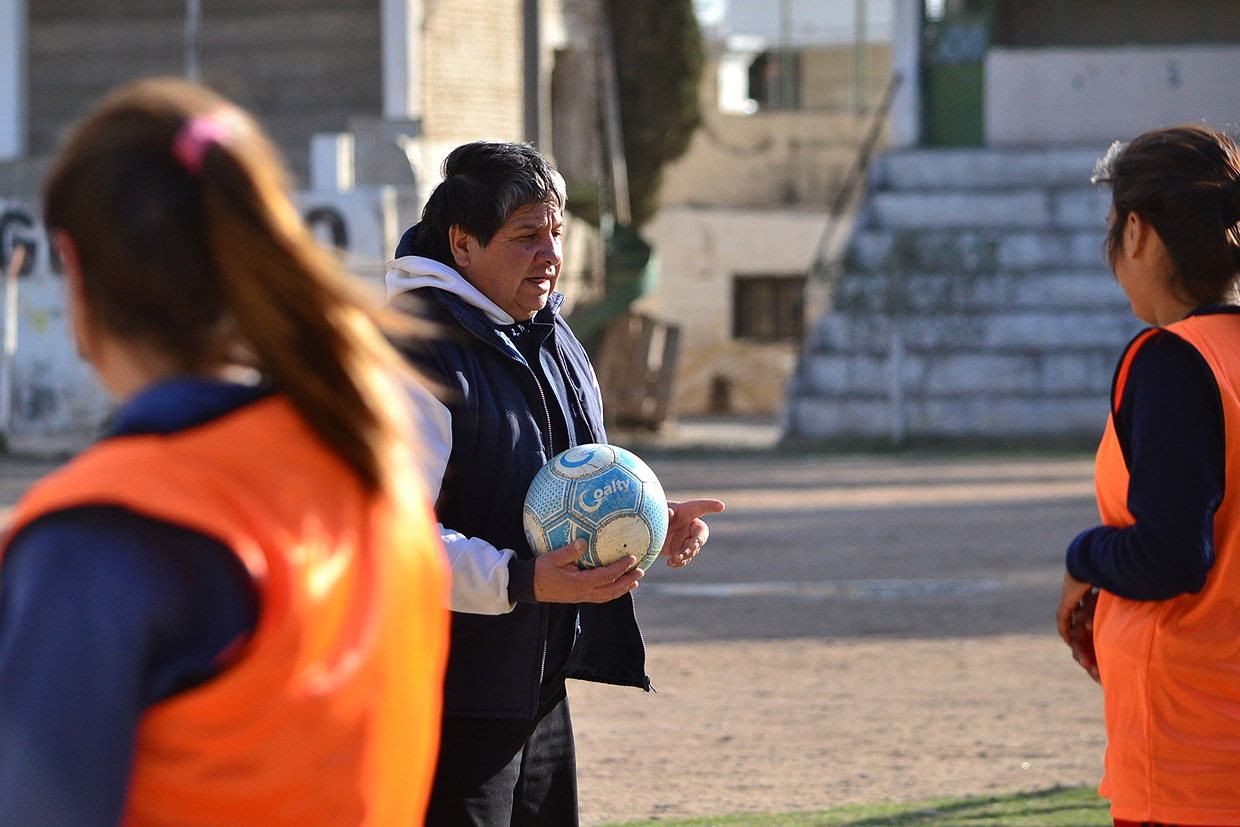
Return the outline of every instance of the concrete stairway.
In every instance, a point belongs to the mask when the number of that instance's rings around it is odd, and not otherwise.
[[[1102,250],[1110,193],[1088,183],[1093,165],[1105,147],[1061,149],[970,149],[901,151],[880,157],[872,168],[867,192],[832,296],[831,309],[812,326],[789,391],[783,417],[784,439],[840,442],[946,438],[1091,438],[1102,433],[1114,363],[1124,344],[1140,327],[1110,272]]]

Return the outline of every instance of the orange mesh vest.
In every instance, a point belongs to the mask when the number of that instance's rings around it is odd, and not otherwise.
[[[1225,494],[1214,521],[1215,562],[1201,591],[1162,601],[1131,601],[1103,591],[1097,605],[1094,634],[1104,696],[1108,745],[1101,794],[1111,799],[1115,819],[1195,824],[1240,825],[1240,314],[1192,316],[1165,328],[1194,346],[1209,364],[1219,387],[1225,426]],[[1104,524],[1124,528],[1136,522],[1126,507],[1129,477],[1113,424],[1132,362],[1139,348],[1156,330],[1138,336],[1121,359],[1113,391],[1112,413],[1096,459],[1097,500]]]
[[[150,707],[139,724],[127,806],[127,825],[356,825],[404,827],[422,823],[438,744],[442,678],[447,652],[446,565],[429,506],[396,521],[383,501],[366,493],[355,474],[311,432],[286,399],[274,395],[201,426],[173,434],[118,437],[105,440],[35,486],[17,506],[9,535],[41,515],[84,504],[112,504],[219,539],[243,560],[259,590],[260,612],[255,632],[231,664],[211,681]]]

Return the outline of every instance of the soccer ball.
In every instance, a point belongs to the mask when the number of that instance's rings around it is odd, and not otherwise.
[[[527,541],[537,555],[568,545],[580,537],[588,540],[588,548],[578,562],[580,568],[602,567],[632,553],[638,560],[637,567],[644,570],[658,558],[667,533],[669,513],[664,491],[651,469],[631,452],[617,446],[591,443],[576,446],[557,455],[536,474],[528,490],[523,511],[523,525]]]

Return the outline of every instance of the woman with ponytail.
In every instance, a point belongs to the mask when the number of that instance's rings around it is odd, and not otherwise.
[[[1070,545],[1056,625],[1078,662],[1103,686],[1108,747],[1100,793],[1109,798],[1115,824],[1240,825],[1240,472],[1240,181],[1240,152],[1231,139],[1203,126],[1185,126],[1147,132],[1128,144],[1116,144],[1099,163],[1093,180],[1112,189],[1106,252],[1136,317],[1150,325],[1130,342],[1115,371],[1109,420],[1096,459],[1096,485],[1103,524],[1080,533]]]
[[[16,508],[0,550],[0,818],[1,824],[412,825],[423,820],[438,736],[447,635],[445,563],[423,484],[411,472],[412,436],[403,415],[410,377],[364,300],[307,230],[288,197],[276,153],[248,114],[200,87],[170,79],[129,84],[108,97],[74,130],[52,166],[45,188],[45,223],[64,267],[66,298],[78,348],[120,407],[99,444],[31,489]]]

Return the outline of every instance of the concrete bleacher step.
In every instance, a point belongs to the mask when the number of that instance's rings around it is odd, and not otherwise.
[[[953,312],[940,307],[932,311],[896,316],[873,313],[831,312],[820,318],[811,331],[803,361],[820,354],[888,355],[894,337],[898,337],[904,350],[948,356],[981,352],[1077,352],[1097,348],[1117,356],[1121,348],[1141,327],[1126,310],[1115,308],[1063,308],[990,310]]]
[[[899,380],[904,383],[923,382],[926,395],[941,398],[982,397],[989,395],[1052,395],[1064,397],[1105,394],[1110,384],[1107,376],[1116,355],[1110,350],[1090,349],[1083,351],[1064,351],[1052,354],[1036,352],[980,352],[960,354],[951,359],[935,359],[933,355],[907,354],[899,363]],[[846,399],[886,399],[896,378],[891,361],[882,355],[845,357],[828,354],[817,354],[808,360],[800,380],[805,383],[800,395],[803,400],[815,399],[826,401],[843,398],[831,390],[844,386],[849,388]]]
[[[1103,147],[1028,150],[998,149],[914,150],[881,155],[870,172],[867,193],[845,255],[841,276],[831,290],[830,309],[810,327],[784,412],[785,438],[815,439],[953,437],[1096,437],[1105,416],[1114,362],[1126,342],[1140,329],[1106,262],[1103,249],[1109,193],[1087,182]]]
[[[930,190],[944,192],[959,189],[969,191],[1016,188],[1032,185],[1050,188],[1088,186],[1097,160],[1107,150],[1106,145],[1066,148],[1027,149],[1015,148],[915,149],[888,152],[876,159],[869,176],[872,188],[883,190]]]
[[[865,204],[859,219],[864,225],[890,228],[917,227],[953,227],[1038,228],[1075,229],[1104,227],[1110,197],[1108,192],[1098,186],[1052,189],[1027,186],[1008,190],[946,191],[897,189],[874,192]]]
[[[833,306],[836,310],[865,308],[874,313],[897,310],[920,313],[930,311],[947,300],[957,309],[970,312],[1001,309],[1061,309],[1126,311],[1122,301],[1122,292],[1112,275],[1094,270],[1033,270],[973,275],[968,279],[962,279],[954,272],[916,273],[873,273],[867,278],[853,278],[841,281],[833,297]]]
[[[1038,394],[969,396],[956,398],[914,397],[904,400],[896,410],[888,399],[854,397],[825,404],[818,400],[792,396],[781,416],[784,440],[825,440],[842,444],[853,440],[866,445],[875,440],[891,440],[895,434],[908,438],[1007,438],[1014,439],[1049,438],[1057,441],[1069,438],[1082,444],[1094,442],[1101,436],[1107,406],[1094,395],[1061,397]]]
[[[847,266],[850,271],[864,272],[915,271],[959,273],[967,270],[990,274],[1007,271],[1043,270],[1068,267],[1108,274],[1103,252],[1105,233],[1101,227],[1095,230],[1025,227],[1019,228],[971,227],[933,228],[901,227],[897,228],[859,228],[851,237],[847,254]]]

